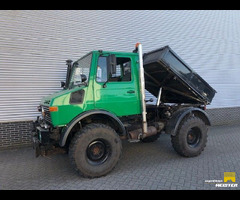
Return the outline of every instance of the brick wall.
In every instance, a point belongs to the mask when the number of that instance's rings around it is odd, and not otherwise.
[[[20,122],[12,122],[0,123],[0,150],[2,149],[13,148],[21,146],[28,146],[32,145],[32,133],[31,133],[33,125],[32,121],[22,121]],[[211,121],[212,125],[212,126],[223,125],[240,124],[240,107],[232,107],[230,108],[223,108],[211,109],[207,110],[207,112]]]
[[[0,149],[10,148],[15,147],[22,146],[31,145],[32,141],[32,137],[31,133],[33,125],[32,121],[21,121],[19,122],[12,122],[0,123]]]
[[[207,114],[208,114],[210,119],[213,126],[221,125],[225,125],[240,124],[240,107],[224,107],[226,108],[222,108],[210,109],[206,110]]]

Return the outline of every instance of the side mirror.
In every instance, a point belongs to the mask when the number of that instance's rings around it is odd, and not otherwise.
[[[116,74],[116,67],[117,63],[116,60],[116,56],[113,54],[109,54],[111,55],[107,56],[107,73],[109,78],[109,75]]]
[[[82,83],[83,81],[84,83],[87,79],[87,76],[83,74],[81,74]]]
[[[66,84],[64,83],[66,82],[61,81],[60,83],[60,87],[63,88],[64,88]]]

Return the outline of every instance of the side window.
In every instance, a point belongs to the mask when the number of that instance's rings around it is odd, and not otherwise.
[[[110,74],[110,76],[108,80],[108,82],[124,82],[131,81],[131,59],[126,57],[117,57],[117,63],[116,70],[116,74]],[[107,57],[103,56],[100,56],[98,60],[97,71],[96,81],[99,82],[106,82],[107,80]]]
[[[107,57],[101,56],[100,56],[98,60],[97,70],[96,77],[96,81],[99,82],[106,82],[107,80]]]

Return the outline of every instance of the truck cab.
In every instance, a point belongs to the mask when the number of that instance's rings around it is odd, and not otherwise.
[[[124,116],[141,114],[141,109],[139,88],[138,55],[137,53],[109,52],[104,51],[92,51],[73,63],[68,72],[69,74],[62,90],[44,98],[42,100],[40,104],[46,114],[45,119],[47,123],[53,125],[53,127],[62,127],[69,123],[73,118],[82,113],[91,110],[101,109],[112,113],[117,116]],[[114,58],[115,66],[115,70],[111,72],[110,61],[110,57]]]

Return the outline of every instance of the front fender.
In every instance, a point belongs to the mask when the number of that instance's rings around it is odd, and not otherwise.
[[[186,108],[182,108],[178,110],[173,114],[172,118],[168,121],[165,129],[166,133],[171,135],[174,136],[176,135],[178,127],[181,122],[188,114],[192,115],[193,114],[197,116],[202,119],[205,123],[207,125],[211,126],[211,122],[210,121],[207,113],[201,109],[200,108],[188,107]]]
[[[124,126],[119,118],[113,114],[107,111],[103,110],[90,110],[92,111],[87,111],[83,113],[82,113],[73,119],[63,130],[61,134],[61,135],[60,139],[59,144],[62,148],[66,143],[68,136],[72,129],[78,122],[86,117],[93,115],[99,114],[104,115],[105,115],[113,121],[114,121],[121,132],[121,134],[125,135],[126,133]]]

